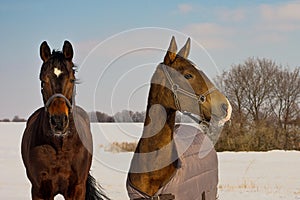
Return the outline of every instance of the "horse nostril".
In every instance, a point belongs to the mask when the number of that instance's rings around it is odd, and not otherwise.
[[[50,117],[50,122],[53,127],[57,130],[64,130],[65,126],[66,127],[68,123],[68,116],[66,115],[54,115]]]
[[[63,116],[63,121],[66,122],[68,121],[68,116],[66,115]]]
[[[50,119],[50,121],[51,125],[56,126],[56,117],[55,116],[51,116]]]
[[[221,109],[224,114],[227,115],[228,107],[228,105],[224,103],[222,104],[221,105]]]

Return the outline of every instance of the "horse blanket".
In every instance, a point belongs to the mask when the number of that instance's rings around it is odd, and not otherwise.
[[[205,195],[205,200],[216,200],[217,196],[218,172],[218,164],[217,155],[211,140],[200,129],[187,125],[179,125],[175,129],[174,139],[180,162],[177,171],[170,181],[158,190],[154,197],[164,194],[173,194],[176,200],[202,200]],[[129,178],[127,178],[127,187],[128,195],[131,200],[138,199],[147,199],[151,197],[139,190],[131,184]]]

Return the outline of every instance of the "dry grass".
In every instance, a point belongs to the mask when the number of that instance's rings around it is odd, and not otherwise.
[[[136,148],[137,144],[138,143],[132,142],[120,142],[122,143],[116,142],[114,142],[109,145],[105,147],[104,148],[105,151],[117,153],[122,152],[134,152]]]
[[[244,180],[243,182],[237,185],[228,185],[230,184],[223,185],[219,185],[219,189],[222,190],[232,191],[237,189],[241,190],[245,190],[258,191],[259,189],[259,188],[253,181],[249,180]]]
[[[269,193],[273,193],[280,192],[282,189],[282,187],[277,185],[273,186],[269,185],[260,186],[252,180],[245,180],[244,178],[244,180],[236,185],[232,185],[228,184],[224,185],[221,184],[218,186],[219,190],[228,191],[245,191],[258,192],[263,191]],[[299,192],[300,194],[300,191]]]

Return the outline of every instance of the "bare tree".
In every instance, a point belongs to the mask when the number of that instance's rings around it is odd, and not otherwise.
[[[300,117],[300,67],[296,68],[292,71],[280,67],[270,60],[266,59],[252,58],[248,58],[244,63],[232,66],[231,70],[225,72],[220,76],[216,80],[228,97],[233,107],[232,126],[225,128],[226,138],[221,138],[220,144],[226,145],[230,148],[240,148],[250,150],[267,150],[276,148],[283,149],[299,149],[300,139],[299,135]]]
[[[243,64],[233,65],[231,70],[223,73],[221,77],[218,78],[226,94],[229,98],[233,106],[234,111],[237,115],[236,118],[241,122],[250,115],[255,123],[259,121],[259,120],[267,118],[271,112],[270,106],[268,104],[268,98],[270,93],[273,89],[273,81],[275,76],[278,71],[278,67],[273,61],[266,59],[252,58],[248,58]]]
[[[231,104],[233,107],[233,116],[237,123],[239,123],[242,127],[245,119],[245,105],[246,101],[245,96],[245,88],[241,86],[243,86],[243,77],[240,75],[244,73],[244,71],[243,66],[239,64],[240,65],[237,65],[233,66],[231,70],[223,73],[222,75],[217,77],[216,81],[218,86],[223,90],[229,99]]]
[[[279,69],[277,65],[273,61],[266,59],[259,59],[249,58],[244,65],[244,70],[241,76],[243,80],[242,85],[243,86],[246,99],[246,103],[244,105],[247,110],[250,114],[255,122],[257,122],[262,119],[266,119],[270,115],[271,111],[268,99],[269,95],[273,90],[273,85],[274,87],[273,81],[275,78],[275,76]]]
[[[143,112],[139,112],[137,111],[132,114],[132,118],[133,122],[141,122],[139,123],[144,122],[145,118],[146,115],[144,111]]]
[[[278,123],[282,128],[286,130],[288,125],[291,121],[296,120],[299,115],[300,93],[300,68],[298,67],[291,72],[285,69],[276,74],[274,81],[273,79],[274,89],[270,95],[270,99],[272,110],[277,117]]]
[[[300,108],[300,68],[298,67],[290,72],[287,68],[277,73],[275,78],[273,81],[274,88],[270,95],[270,103],[273,112],[277,119],[277,123],[279,127],[284,130],[284,149],[287,149],[290,131],[288,129],[288,125],[295,121],[299,118]]]

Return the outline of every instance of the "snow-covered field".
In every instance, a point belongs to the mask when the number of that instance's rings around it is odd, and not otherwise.
[[[240,153],[226,152],[218,153],[219,161],[219,200],[300,200],[300,152],[294,151],[272,151],[270,152],[238,152]],[[105,189],[106,193],[113,199],[118,200],[124,200],[128,199],[125,187],[125,183],[127,172],[132,155],[132,153],[117,153],[105,152],[101,146],[106,145],[110,142],[117,141],[136,141],[141,133],[142,124],[92,124],[92,129],[94,137],[94,159],[92,169],[92,174]],[[20,144],[23,131],[25,127],[25,123],[0,123],[0,193],[1,199],[17,200],[18,199],[30,199],[30,184],[25,174],[25,170],[21,161],[20,148]],[[62,199],[60,196],[55,199]]]

